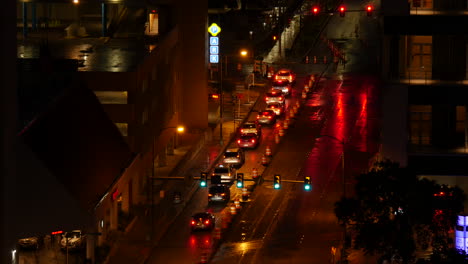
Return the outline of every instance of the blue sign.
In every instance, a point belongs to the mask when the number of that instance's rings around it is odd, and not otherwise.
[[[219,45],[219,37],[210,37],[210,45]]]
[[[210,63],[219,63],[219,56],[217,55],[210,55]]]
[[[219,54],[219,47],[217,46],[210,46],[210,53],[211,55],[215,55]]]

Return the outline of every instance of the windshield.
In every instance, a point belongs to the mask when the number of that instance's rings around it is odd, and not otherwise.
[[[244,123],[243,128],[256,128],[256,125],[254,124],[245,124]]]
[[[224,156],[227,157],[237,157],[238,153],[236,152],[226,152]]]
[[[225,192],[225,188],[222,186],[213,186],[211,187],[210,188],[210,193],[223,193]]]
[[[229,170],[226,168],[215,168],[214,172],[217,173],[229,173]]]

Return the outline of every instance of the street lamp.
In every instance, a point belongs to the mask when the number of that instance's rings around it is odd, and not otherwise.
[[[320,135],[316,138],[327,137],[333,139],[339,142],[342,146],[342,178],[343,198],[346,198],[346,183],[345,162],[345,143],[344,139],[339,139],[333,136],[327,135]],[[347,263],[346,249],[347,233],[347,222],[344,222],[343,239],[343,244],[341,256],[341,263]]]
[[[254,60],[253,61],[253,68],[254,66],[253,72],[251,76],[252,76],[252,86],[255,86],[255,59],[253,55],[253,50],[252,52],[252,56]],[[248,50],[246,49],[241,49],[240,52],[241,57],[247,58],[249,54]],[[248,85],[247,100],[247,101],[250,105],[250,85]]]
[[[182,126],[172,126],[170,127],[165,127],[160,129],[158,133],[153,136],[152,151],[152,171],[150,183],[150,192],[151,198],[150,196],[151,201],[150,214],[151,214],[150,219],[150,237],[152,240],[154,233],[154,183],[153,181],[155,177],[155,155],[156,135],[160,134],[164,131],[168,129],[176,129],[177,133],[182,133],[186,129]]]

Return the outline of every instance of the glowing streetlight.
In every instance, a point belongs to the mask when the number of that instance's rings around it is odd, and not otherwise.
[[[240,54],[242,57],[246,57],[248,55],[248,51],[244,49],[243,48],[240,52]]]
[[[79,0],[73,0],[74,5],[75,4],[79,4]]]

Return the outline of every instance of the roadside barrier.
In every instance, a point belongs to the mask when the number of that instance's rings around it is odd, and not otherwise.
[[[231,215],[236,215],[237,211],[235,205],[231,205],[230,210]]]
[[[257,168],[253,168],[252,171],[252,178],[255,179],[258,177],[258,172]]]
[[[267,145],[265,153],[266,156],[271,156],[272,154],[271,147],[268,145]]]
[[[317,58],[315,55],[313,58],[313,63],[316,64],[317,64]]]
[[[283,129],[288,129],[289,121],[285,120],[283,123]]]
[[[283,137],[285,133],[284,134],[284,130],[282,127],[279,131],[279,136]]]
[[[240,210],[241,208],[240,202],[239,199],[236,198],[234,202],[234,207],[235,205],[236,210]]]
[[[264,155],[263,155],[261,160],[261,164],[264,166],[268,165],[268,161],[266,156]]]
[[[201,255],[200,263],[202,264],[207,263],[208,260],[207,255],[208,255],[207,252],[202,252]]]
[[[278,134],[275,134],[275,142],[277,145],[280,141],[280,138]]]
[[[307,94],[306,90],[303,90],[302,93],[302,99],[306,99],[307,95]]]
[[[215,228],[214,233],[214,238],[217,239],[221,239],[221,228]]]
[[[245,188],[242,188],[242,197],[243,201],[247,201],[249,196],[249,194],[247,188],[243,187]]]

